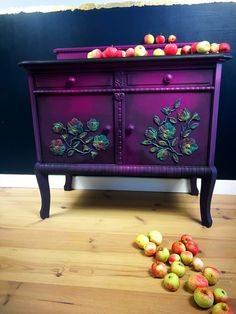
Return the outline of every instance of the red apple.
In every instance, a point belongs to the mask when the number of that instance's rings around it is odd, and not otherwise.
[[[229,43],[221,43],[219,46],[219,52],[222,53],[229,53],[231,48],[230,47]]]
[[[172,253],[175,253],[180,255],[183,251],[186,251],[186,247],[185,246],[182,242],[178,241],[177,241],[173,243],[171,249]]]
[[[185,244],[189,241],[193,240],[192,236],[188,234],[183,234],[180,239],[181,242]]]
[[[208,288],[196,288],[194,291],[194,299],[198,306],[202,308],[209,308],[213,305],[214,301],[214,297],[212,291]]]
[[[155,39],[153,35],[152,34],[148,34],[144,36],[144,43],[147,44],[153,44],[155,41]]]
[[[151,267],[151,272],[153,276],[153,277],[158,278],[163,278],[167,273],[167,266],[162,262],[154,262]]]
[[[159,35],[157,35],[156,38],[156,42],[157,44],[161,44],[165,43],[165,37],[161,34]]]
[[[175,253],[174,253],[170,254],[170,255],[168,259],[169,264],[171,264],[176,261],[181,261],[181,259],[179,255]]]
[[[178,48],[176,44],[167,44],[164,49],[165,54],[168,55],[176,55]]]
[[[126,57],[133,57],[134,55],[134,48],[128,48],[126,51]]]
[[[175,35],[169,35],[168,40],[169,43],[175,43],[177,39]]]
[[[126,52],[123,50],[117,50],[116,57],[121,57],[119,58],[126,57]]]
[[[114,46],[110,46],[106,48],[103,53],[103,57],[108,58],[115,58],[117,53],[117,48],[114,47]]]
[[[191,54],[191,46],[190,45],[186,45],[184,46],[183,46],[181,50],[181,54]]]
[[[152,256],[156,254],[156,252],[157,248],[155,243],[151,242],[147,243],[144,247],[144,251],[145,255],[150,256]]]
[[[197,288],[201,288],[208,287],[208,280],[201,274],[190,274],[187,280],[187,287],[192,291],[193,291]]]
[[[191,251],[194,256],[199,252],[199,248],[197,243],[195,241],[191,240],[192,241],[188,241],[185,246],[186,246],[186,250]]]
[[[197,49],[196,49],[198,42],[194,42],[196,43],[192,43],[191,48],[191,54],[193,54],[197,53]]]

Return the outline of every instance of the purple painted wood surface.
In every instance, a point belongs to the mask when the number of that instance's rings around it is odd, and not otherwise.
[[[105,59],[82,59],[74,60],[69,58],[75,53],[79,56],[93,48],[56,49],[58,59],[66,57],[62,54],[67,53],[68,60],[23,62],[19,65],[27,69],[29,74],[29,82],[37,157],[36,172],[42,199],[41,218],[49,217],[50,203],[50,193],[47,174],[65,174],[67,179],[64,190],[70,190],[73,175],[161,177],[191,178],[191,193],[197,195],[196,178],[202,178],[200,202],[201,223],[206,226],[211,226],[210,204],[216,178],[216,170],[214,166],[214,158],[221,73],[221,63],[228,60],[231,56],[220,55],[200,55],[165,57],[161,58],[148,57]],[[68,126],[74,117],[83,124],[83,131],[74,135]],[[56,142],[59,138],[64,146],[61,154],[55,156],[50,149],[52,141]],[[88,152],[95,151],[96,144],[94,139],[97,135],[103,148],[98,150],[95,157]],[[92,130],[88,129],[87,124],[92,118],[99,122],[99,127]],[[55,132],[52,127],[54,123],[63,123],[63,129]],[[155,130],[156,134],[154,140],[147,137],[149,129]],[[182,109],[187,113],[187,120],[183,120]],[[191,145],[182,146],[186,138]],[[104,147],[104,137],[110,145]],[[188,147],[188,153],[183,153],[183,148]],[[159,122],[153,120],[158,115]],[[166,156],[162,155],[164,149]],[[167,114],[168,109],[172,112]]]

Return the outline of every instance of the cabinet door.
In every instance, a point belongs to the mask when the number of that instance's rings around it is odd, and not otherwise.
[[[211,125],[211,112],[212,94],[208,91],[195,91],[197,92],[141,93],[130,93],[126,95],[126,103],[125,122],[126,132],[125,143],[124,162],[128,164],[174,165],[186,165],[193,166],[207,165],[208,161],[208,148]]]
[[[42,162],[57,163],[114,163],[113,118],[113,100],[112,95],[98,94],[38,94],[36,97],[36,102],[39,128],[40,154]]]

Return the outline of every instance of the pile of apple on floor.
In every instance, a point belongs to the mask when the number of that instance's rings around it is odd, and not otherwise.
[[[190,235],[186,234],[182,235],[179,241],[175,241],[172,245],[170,250],[166,247],[161,247],[160,245],[163,239],[162,235],[158,230],[153,230],[148,233],[148,235],[140,234],[136,237],[135,242],[138,248],[142,249],[145,255],[155,258],[151,266],[150,272],[154,278],[162,278],[165,289],[169,291],[177,291],[180,286],[180,278],[183,277],[186,271],[186,266],[191,267],[196,273],[190,274],[186,282],[186,287],[193,295],[194,300],[199,307],[206,309],[212,307],[212,314],[218,314],[223,313],[232,314],[233,311],[228,303],[228,296],[226,291],[221,288],[210,289],[209,286],[214,286],[218,281],[220,277],[220,271],[214,267],[210,266],[204,267],[204,264],[201,258],[196,256],[199,252],[199,246]]]

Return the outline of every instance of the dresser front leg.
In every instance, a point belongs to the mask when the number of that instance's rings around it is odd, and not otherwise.
[[[190,180],[190,187],[191,189],[190,194],[192,195],[196,195],[196,197],[199,193],[197,186],[197,178],[195,177],[191,177]]]
[[[50,190],[49,185],[48,174],[47,173],[43,173],[41,172],[36,168],[35,172],[39,188],[41,196],[41,205],[40,216],[43,220],[44,219],[49,217],[50,207]]]
[[[71,174],[67,175],[66,174],[66,179],[64,187],[65,192],[66,191],[71,191],[72,189],[72,183],[73,175],[69,175]]]
[[[211,210],[211,201],[214,188],[216,180],[217,175],[217,171],[215,167],[211,167],[211,173],[209,176],[205,177],[202,178],[201,183],[200,201],[201,221],[202,225],[207,227],[211,227],[212,223]]]

